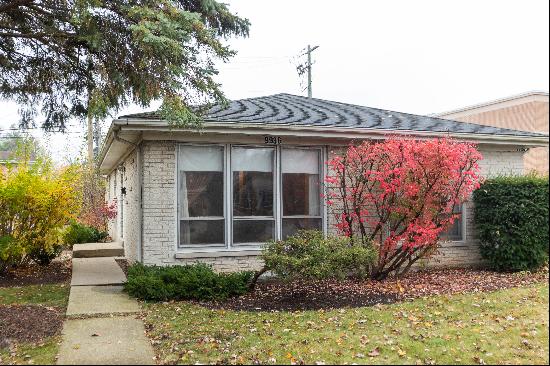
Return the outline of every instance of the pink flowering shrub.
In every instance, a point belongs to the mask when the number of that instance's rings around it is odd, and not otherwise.
[[[474,145],[445,138],[420,140],[390,137],[383,141],[368,140],[357,146],[351,144],[343,155],[335,157],[328,162],[329,173],[325,180],[327,184],[327,202],[336,220],[336,228],[339,233],[355,240],[360,240],[365,244],[374,242],[378,250],[378,259],[370,277],[377,279],[383,279],[392,273],[399,275],[406,273],[417,260],[436,252],[440,234],[449,228],[456,218],[453,214],[454,207],[464,202],[479,185],[480,179],[478,162],[482,157]]]

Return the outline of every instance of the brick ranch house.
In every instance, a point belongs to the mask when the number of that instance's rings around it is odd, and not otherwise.
[[[424,138],[447,136],[478,143],[484,158],[481,163],[483,175],[508,174],[522,174],[524,170],[523,153],[530,148],[548,145],[548,136],[539,134],[385,110],[287,94],[231,101],[226,107],[215,106],[206,115],[202,131],[172,128],[154,112],[122,116],[112,122],[99,158],[100,169],[107,179],[106,200],[118,202],[118,216],[110,225],[110,234],[114,240],[123,243],[127,259],[147,264],[168,265],[201,262],[211,263],[216,270],[225,271],[260,268],[259,256],[262,243],[273,238],[283,238],[301,228],[314,228],[329,232],[334,224],[321,197],[327,158],[351,142],[363,139],[382,139],[388,134],[403,134]],[[461,209],[461,218],[448,233],[441,252],[433,262],[448,265],[470,265],[479,261],[472,221],[472,203],[466,202]]]

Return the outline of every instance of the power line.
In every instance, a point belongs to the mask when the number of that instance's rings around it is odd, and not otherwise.
[[[0,132],[16,131],[20,131],[22,132],[32,130],[42,130],[46,133],[68,133],[69,131],[64,132],[58,131],[47,131],[42,129],[44,128],[40,127],[29,127],[21,128],[15,127],[12,127],[8,128],[0,128]],[[65,127],[81,127],[83,126],[73,125],[68,125]]]

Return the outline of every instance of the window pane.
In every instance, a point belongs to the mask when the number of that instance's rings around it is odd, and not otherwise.
[[[223,217],[223,147],[216,147],[181,146],[179,160],[179,195],[180,217],[184,218],[189,217],[201,217],[210,216]]]
[[[320,216],[320,196],[319,173],[319,150],[284,149],[282,152],[282,173],[283,195],[283,216],[293,216],[297,215],[306,216]]]
[[[226,221],[222,219],[220,220],[180,220],[180,245],[213,244],[218,244],[215,246],[224,247],[225,240],[224,237],[225,227],[224,222]]]
[[[233,188],[233,210],[234,216],[273,216],[273,149],[257,148],[234,148],[232,152]]]
[[[189,246],[198,245],[224,248],[225,244],[224,195],[224,184],[223,167],[224,151],[222,146],[180,146],[178,151],[178,188],[180,225],[179,230],[179,246]],[[206,218],[204,219],[192,220],[188,218]]]
[[[319,177],[320,176],[300,173],[283,173],[283,215],[287,216],[299,215],[320,216],[320,206]]]
[[[290,149],[284,148],[281,153],[282,159],[282,173],[298,173],[319,174],[319,150],[311,149]]]
[[[223,172],[188,172],[180,171],[180,203],[181,217],[203,217],[212,216],[223,217]]]
[[[441,239],[446,240],[456,241],[460,241],[463,239],[462,236],[462,205],[458,205],[454,207],[453,213],[459,215],[455,220],[452,226],[445,232],[441,234]]]
[[[246,243],[262,243],[274,238],[274,220],[233,220],[233,243],[234,245]]]
[[[223,171],[223,148],[220,146],[180,146],[179,154],[180,170],[187,171]]]
[[[319,218],[282,218],[282,231],[283,239],[285,239],[289,236],[293,235],[300,230],[322,230],[322,220]]]

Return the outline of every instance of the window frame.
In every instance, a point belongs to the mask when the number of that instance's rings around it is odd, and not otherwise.
[[[460,212],[456,212],[452,213],[455,214],[460,213],[459,224],[459,230],[460,236],[459,238],[455,238],[448,236],[444,236],[443,232],[440,236],[440,240],[445,242],[454,243],[464,243],[465,241],[466,229],[466,202],[461,203],[457,206],[460,208]]]
[[[233,208],[233,182],[232,158],[233,148],[262,148],[266,149],[268,148],[273,150],[272,166],[273,184],[273,216],[237,216],[239,221],[274,221],[274,238],[272,239],[278,240],[278,232],[279,228],[278,217],[278,184],[276,176],[279,169],[279,161],[277,147],[272,145],[248,144],[228,144],[228,148],[230,152],[228,175],[230,180],[228,190],[226,190],[228,197],[224,200],[230,204],[229,210],[230,214],[230,230],[231,236],[226,239],[228,245],[228,249],[241,250],[257,249],[262,246],[265,242],[253,242],[234,245],[233,239],[234,223],[235,218]]]
[[[227,249],[228,247],[227,234],[228,236],[227,224],[228,216],[226,199],[227,185],[227,178],[226,174],[227,166],[227,152],[225,144],[212,144],[184,143],[177,143],[176,162],[175,166],[176,176],[175,182],[176,186],[176,247],[177,251],[213,250]],[[182,148],[187,146],[198,147],[221,147],[222,153],[222,166],[223,186],[222,190],[223,198],[223,216],[207,216],[181,217],[180,197],[181,193],[179,188],[180,186],[180,153]],[[181,233],[181,220],[190,221],[224,220],[224,242],[220,243],[204,244],[187,244],[185,245],[180,243]]]
[[[313,149],[319,151],[319,192],[320,216],[304,216],[304,218],[321,218],[321,229],[326,237],[328,230],[326,198],[326,186],[323,181],[327,173],[326,163],[328,156],[328,148],[324,145],[308,145],[284,144],[275,145],[252,143],[233,143],[177,142],[175,170],[175,206],[177,211],[175,216],[176,230],[175,246],[176,252],[182,254],[228,252],[244,252],[261,250],[265,242],[246,243],[233,245],[233,176],[231,155],[233,147],[269,148],[273,149],[273,193],[273,216],[239,216],[239,220],[265,220],[274,221],[274,239],[279,241],[282,237],[282,211],[283,205],[282,188],[282,149]],[[179,183],[180,150],[182,146],[209,147],[215,146],[222,147],[223,153],[223,206],[225,229],[224,227],[225,242],[214,248],[218,244],[204,245],[180,245],[180,223],[181,219],[190,220],[195,219],[204,220],[209,217],[180,218],[180,196]],[[303,218],[301,216],[288,216],[288,218]]]
[[[326,236],[325,220],[325,216],[324,212],[325,208],[325,199],[321,198],[326,196],[323,183],[325,174],[324,169],[324,146],[310,146],[288,145],[281,145],[278,150],[279,160],[278,172],[280,185],[278,193],[281,198],[277,200],[280,204],[279,230],[278,235],[279,240],[283,238],[283,221],[285,218],[304,219],[321,219],[321,229]],[[285,216],[283,206],[283,171],[282,167],[283,165],[282,152],[284,149],[291,150],[318,150],[318,164],[319,186],[319,216],[301,215]]]

